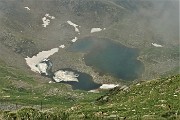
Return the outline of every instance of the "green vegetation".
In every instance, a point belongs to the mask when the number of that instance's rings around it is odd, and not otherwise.
[[[62,111],[61,114],[59,111],[59,114],[55,114],[50,112],[41,112],[38,110],[31,108],[25,108],[18,110],[16,113],[14,112],[7,111],[3,112],[2,120],[3,119],[10,120],[14,119],[13,120],[19,119],[17,120],[67,120],[69,116],[68,113]]]
[[[0,88],[0,103],[7,104],[16,104],[24,106],[40,106],[41,102],[44,108],[56,107],[57,106],[65,108],[71,106],[76,103],[80,101],[84,102],[88,102],[94,99],[100,95],[98,94],[90,93],[83,91],[72,91],[68,85],[62,84],[51,84],[47,83],[48,81],[43,82],[41,81],[36,80],[31,76],[27,75],[20,70],[8,66],[2,61],[0,61],[0,83],[1,81]]]
[[[107,117],[123,118],[127,117],[127,119],[180,119],[180,106],[179,102],[180,98],[180,86],[179,88],[180,80],[180,75],[175,75],[177,76],[166,77],[168,78],[162,78],[158,79],[131,85],[129,89],[126,91],[121,90],[120,88],[116,88],[110,91],[110,92],[103,96],[96,102],[96,104],[92,103],[80,104],[80,109],[76,110],[73,112],[74,116],[77,116],[83,113],[88,115],[92,114],[100,117],[109,118]]]
[[[99,119],[103,119],[154,120],[180,120],[180,93],[179,40],[179,7],[176,1],[165,0],[160,1],[150,0],[88,0],[38,0],[31,0],[27,1],[23,0],[0,0],[0,120],[62,120],[68,119],[73,120],[90,119],[94,120]],[[48,50],[57,47],[61,44],[65,44],[66,48],[71,45],[71,40],[76,36],[79,40],[85,37],[106,38],[120,43],[128,47],[139,49],[140,53],[138,59],[144,63],[145,70],[140,80],[145,80],[161,76],[162,78],[146,81],[140,81],[136,83],[125,82],[129,85],[128,89],[116,88],[109,91],[100,91],[100,93],[93,93],[77,90],[73,91],[70,85],[53,83],[49,84],[46,78],[29,75],[20,70],[7,65],[1,59],[14,66],[18,67],[23,64],[25,57],[30,57],[41,51]],[[116,83],[116,78],[107,75],[101,76],[95,73],[93,69],[85,64],[83,60],[83,54],[79,53],[73,53],[65,49],[60,51],[53,56],[54,70],[71,67],[90,74],[96,76],[97,80],[105,83],[110,80]],[[47,13],[56,17],[56,19],[51,21],[50,25],[46,28],[42,28],[42,17]],[[74,28],[66,23],[68,19],[75,23],[80,25],[79,29],[81,34],[74,33]],[[95,27],[105,28],[107,29],[97,33],[90,34],[90,29]],[[160,44],[164,47],[159,48],[151,45],[154,43]],[[25,6],[29,6],[31,11],[24,9]]]
[[[0,70],[0,79],[1,83],[0,88],[0,104],[8,104],[16,105],[15,110],[7,111],[0,111],[0,117],[3,119],[15,119],[19,120],[28,119],[36,120],[48,119],[56,120],[75,119],[127,119],[160,119],[164,120],[169,119],[169,120],[180,119],[180,106],[179,102],[180,98],[180,86],[179,88],[180,80],[180,75],[177,75],[164,78],[160,78],[155,80],[143,81],[130,85],[128,89],[124,90],[121,87],[113,89],[108,92],[93,93],[89,93],[84,91],[75,91],[69,90],[68,86],[61,84],[53,84],[41,83],[41,85],[34,80],[34,78],[23,74],[21,71],[7,66],[1,61]],[[19,85],[16,84],[18,81]],[[25,108],[22,106],[26,106]]]

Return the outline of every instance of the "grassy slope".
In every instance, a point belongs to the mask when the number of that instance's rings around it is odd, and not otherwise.
[[[172,119],[178,119],[180,115],[180,106],[179,102],[180,98],[180,86],[180,75],[173,76],[166,78],[161,78],[154,80],[143,82],[138,83],[131,85],[127,91],[124,91],[119,88],[114,89],[102,96],[102,93],[98,94],[94,94],[81,91],[71,91],[66,88],[65,85],[57,84],[49,84],[43,83],[39,86],[33,78],[23,74],[18,70],[7,66],[2,62],[0,62],[0,82],[1,80],[0,89],[0,99],[1,103],[18,103],[25,106],[40,105],[41,100],[43,103],[43,110],[46,110],[50,108],[54,111],[59,111],[63,110],[69,113],[70,119],[84,119],[82,118],[91,119],[96,119],[102,118],[103,119],[111,117],[116,118],[122,118],[126,117],[129,119],[135,119],[139,118],[148,119],[163,119],[167,118]],[[59,91],[54,93],[50,95],[45,93],[53,88],[57,88]],[[17,86],[14,81],[18,81],[22,85]],[[102,97],[98,100],[95,99],[101,96]]]
[[[81,109],[77,110],[73,113],[76,115],[76,114],[87,113],[87,115],[93,114],[99,116],[103,117],[111,115],[116,115],[121,118],[128,117],[126,118],[133,119],[141,118],[148,119],[163,119],[168,118],[175,119],[175,118],[179,119],[180,117],[180,106],[179,102],[180,98],[180,86],[179,88],[180,82],[180,75],[175,75],[177,76],[173,76],[166,78],[162,78],[158,79],[131,85],[128,91],[123,91],[118,88],[112,90],[106,95],[99,100],[97,105],[87,104],[83,104]]]
[[[38,105],[43,104],[43,108],[48,108],[53,107],[58,105],[60,107],[66,108],[67,106],[71,106],[77,102],[78,101],[87,101],[87,102],[99,96],[98,94],[86,93],[88,92],[80,91],[72,91],[69,87],[69,86],[62,84],[51,84],[44,82],[39,82],[36,80],[31,76],[25,74],[21,71],[17,69],[7,66],[4,62],[0,61],[0,104],[16,104],[24,106],[29,106]]]

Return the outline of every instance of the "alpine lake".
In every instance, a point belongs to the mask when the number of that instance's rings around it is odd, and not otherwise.
[[[109,75],[121,80],[126,81],[132,81],[137,79],[141,77],[141,76],[144,71],[144,67],[143,63],[139,60],[137,59],[139,55],[139,50],[135,48],[130,48],[123,45],[117,42],[107,39],[91,37],[85,37],[87,38],[80,39],[78,40],[74,43],[67,49],[69,50],[67,51],[84,53],[84,60],[86,65],[92,67],[94,71],[98,72],[100,76],[101,75]],[[74,74],[78,74],[78,82],[74,81],[61,81],[60,83],[70,84],[71,85],[73,90],[79,89],[89,91],[89,90],[98,89],[101,85],[102,84],[95,83],[90,75],[86,73],[82,73],[77,71],[70,68],[66,68],[64,69],[60,69],[60,70],[73,72]],[[52,78],[53,72],[51,76],[48,77]]]
[[[101,75],[105,75],[106,74],[111,75],[114,77],[124,80],[132,81],[139,78],[142,74],[144,70],[144,66],[142,62],[138,60],[137,59],[139,55],[139,50],[135,48],[129,48],[117,42],[107,39],[98,38],[90,37],[86,37],[88,38],[81,39],[74,43],[69,49],[70,51],[75,52],[80,52],[85,53],[84,58],[84,60],[87,66],[90,66]]]

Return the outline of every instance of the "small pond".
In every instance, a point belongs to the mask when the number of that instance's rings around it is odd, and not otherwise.
[[[98,84],[94,82],[92,77],[89,75],[85,73],[79,72],[75,70],[69,69],[71,68],[65,68],[67,69],[62,69],[60,70],[66,71],[70,71],[74,72],[74,73],[79,75],[78,77],[78,81],[80,82],[72,81],[63,81],[59,83],[64,83],[69,84],[71,85],[73,90],[79,89],[80,90],[85,90],[87,91],[99,88],[101,85],[102,84]]]
[[[65,74],[61,74],[61,78],[64,78],[60,80],[63,80],[58,82],[58,83],[62,83],[69,84],[71,85],[73,90],[77,90],[75,89],[90,91],[88,90],[98,89],[101,85],[102,84],[98,84],[94,82],[92,76],[89,75],[85,73],[79,72],[76,70],[75,70],[68,68],[58,70],[54,72],[53,70],[52,72],[53,63],[49,60],[51,59],[44,59],[44,60],[37,64],[36,66],[39,70],[41,75],[52,79],[53,81],[57,81],[53,78],[55,77],[55,73],[58,71],[69,71],[67,72],[72,73],[70,78],[73,78],[75,74],[76,75],[79,75],[77,76],[78,82],[76,81],[68,81],[69,79],[68,77],[64,77]]]

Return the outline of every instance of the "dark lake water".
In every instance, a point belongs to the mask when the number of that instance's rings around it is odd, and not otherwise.
[[[69,85],[71,85],[73,90],[79,89],[80,90],[85,90],[87,91],[99,88],[101,85],[102,84],[98,84],[94,82],[92,76],[89,75],[85,73],[79,72],[77,70],[69,69],[71,68],[67,68],[63,69],[59,69],[65,71],[70,71],[74,73],[74,74],[78,74],[79,75],[77,79],[78,79],[79,82],[69,81],[67,82],[63,81],[59,83],[71,84]],[[53,63],[48,59],[46,59],[46,60],[39,63],[39,64],[44,63],[46,63],[48,67],[46,69],[47,74],[48,72],[47,76],[45,73],[41,73],[41,75],[52,79],[54,82],[53,75],[54,77],[54,72],[52,71]],[[58,69],[57,71],[59,71]],[[37,66],[38,68],[38,65]]]
[[[139,50],[135,48],[129,48],[116,42],[106,39],[95,38],[93,37],[89,37],[87,38],[86,38],[79,40],[72,45],[69,49],[70,51],[77,52],[81,52],[85,53],[84,60],[86,64],[86,65],[91,66],[93,67],[95,71],[99,72],[100,75],[108,74],[120,79],[127,80],[134,80],[139,78],[142,74],[144,70],[144,66],[143,63],[136,59],[139,55]]]
[[[71,81],[67,82],[62,81],[64,82],[59,82],[62,83],[69,84],[71,85],[73,90],[79,89],[80,90],[85,90],[87,91],[99,88],[101,85],[102,84],[98,84],[94,82],[92,77],[89,75],[85,73],[79,72],[75,70],[69,69],[71,68],[68,68],[64,69],[60,69],[66,71],[70,71],[74,72],[74,73],[79,75],[78,80],[80,81],[78,82]]]

